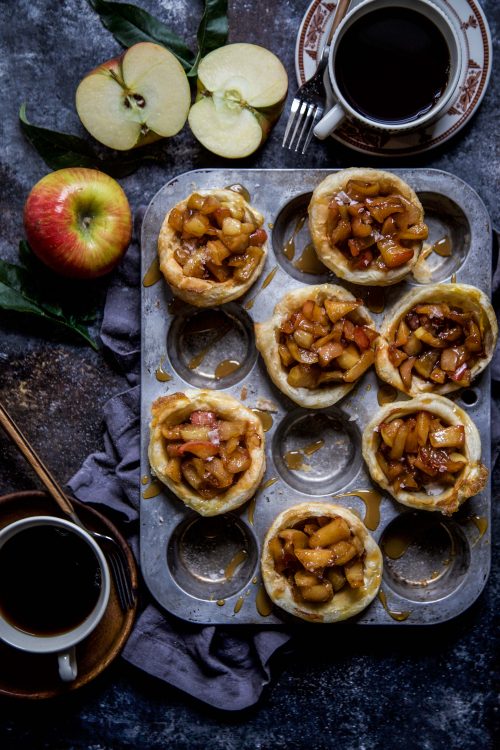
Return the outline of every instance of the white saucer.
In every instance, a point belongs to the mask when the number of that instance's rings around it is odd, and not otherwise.
[[[451,106],[436,123],[410,133],[393,136],[363,127],[352,121],[346,120],[331,136],[345,145],[361,152],[377,155],[398,156],[414,154],[428,150],[448,140],[466,124],[478,107],[485,93],[491,72],[491,37],[487,21],[481,7],[473,0],[434,0],[435,4],[454,19],[461,32],[463,65],[458,94]],[[300,85],[312,76],[316,68],[318,50],[322,49],[324,40],[336,3],[325,0],[313,0],[308,8],[300,26],[295,49],[296,76]],[[332,106],[334,99],[330,89],[327,98],[328,107]],[[352,8],[362,1],[353,0]]]

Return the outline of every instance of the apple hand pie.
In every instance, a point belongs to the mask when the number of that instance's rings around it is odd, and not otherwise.
[[[267,233],[262,227],[264,217],[235,191],[227,189],[214,190],[194,193],[171,209],[163,222],[158,241],[160,268],[174,295],[195,306],[210,307],[223,304],[242,296],[256,280],[262,271],[265,261],[267,241]]]
[[[361,285],[390,285],[396,283],[409,273],[417,262],[423,241],[428,237],[428,229],[424,221],[423,208],[415,192],[397,176],[381,170],[365,168],[353,168],[339,171],[326,177],[314,190],[309,207],[309,228],[317,254],[320,260],[339,277]]]
[[[373,363],[375,356],[375,343],[378,336],[371,318],[363,304],[348,291],[331,283],[295,289],[285,295],[275,308],[273,315],[268,321],[255,325],[256,345],[263,357],[270,377],[278,388],[297,404],[312,408],[322,408],[332,405],[345,396]]]
[[[202,515],[213,516],[235,509],[252,497],[259,485],[265,470],[264,437],[261,423],[256,415],[231,396],[212,391],[192,390],[183,393],[178,393],[158,398],[152,405],[152,417],[150,430],[149,459],[153,472],[179,499]]]
[[[420,395],[412,400],[387,405],[380,410],[364,430],[362,445],[363,456],[372,478],[399,502],[410,507],[453,514],[465,500],[481,492],[487,481],[488,471],[481,461],[481,443],[477,428],[466,413],[445,397],[434,395]]]
[[[486,295],[475,287],[462,284],[438,284],[413,290],[399,301],[384,321],[377,344],[375,367],[381,379],[409,395],[427,391],[444,394],[470,385],[472,380],[490,363],[497,340],[498,328],[495,313]]]
[[[287,509],[274,520],[264,540],[261,564],[263,581],[270,599],[282,609],[300,618],[315,622],[334,622],[347,619],[359,613],[374,599],[380,586],[382,571],[382,556],[379,548],[360,519],[349,510],[339,505],[317,502],[306,502]]]

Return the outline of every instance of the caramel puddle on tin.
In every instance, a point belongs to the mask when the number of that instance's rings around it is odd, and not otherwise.
[[[382,604],[385,610],[390,616],[393,619],[397,621],[403,621],[407,619],[410,615],[412,611],[396,611],[389,609],[385,592],[383,590],[379,590],[378,597]]]
[[[302,470],[307,471],[310,467],[303,462],[303,455],[301,451],[297,450],[290,450],[283,455],[283,459],[288,469],[293,470]]]
[[[250,201],[250,193],[247,188],[243,185],[239,183],[228,185],[223,189],[231,190],[239,194],[248,202]]]
[[[240,611],[242,607],[244,602],[244,597],[240,595],[234,606],[234,613],[236,614]]]
[[[217,606],[219,606],[221,607],[225,605],[225,599],[220,599],[216,601]]]
[[[254,297],[245,303],[244,308],[248,310],[252,309],[256,300],[260,294],[272,281],[278,269],[278,266],[274,266],[273,268],[266,277],[261,287]]]
[[[293,263],[294,267],[303,273],[307,274],[318,275],[322,274],[328,271],[324,264],[318,259],[313,243],[309,243],[302,252],[298,260]]]
[[[398,559],[404,555],[411,543],[412,539],[409,534],[398,533],[388,537],[388,538],[383,541],[383,551],[387,557],[394,560]]]
[[[248,505],[247,515],[247,519],[250,525],[254,526],[254,518],[257,496],[260,492],[266,489],[274,484],[278,481],[278,477],[273,477],[260,484],[254,496],[250,501]]]
[[[369,530],[376,530],[380,522],[380,504],[383,496],[376,490],[355,490],[355,491],[339,494],[332,497],[339,498],[349,496],[359,497],[365,504],[365,514],[363,522]]]
[[[272,415],[268,412],[255,408],[250,410],[258,417],[261,422],[264,433],[270,430],[273,424],[273,419]]]
[[[319,450],[324,446],[324,442],[323,438],[313,442],[306,446],[302,449],[303,453],[308,456],[313,454]]]
[[[307,217],[307,214],[304,214],[297,219],[297,220],[294,228],[292,234],[286,243],[283,249],[283,252],[286,258],[290,261],[294,260],[296,247],[295,246],[295,240],[297,235],[303,227]]]
[[[150,499],[155,497],[159,495],[162,491],[163,487],[161,483],[157,480],[153,480],[149,486],[143,491],[142,496],[145,499]]]
[[[225,359],[220,362],[217,366],[214,373],[216,379],[221,379],[231,374],[237,370],[241,367],[241,363],[237,360],[229,359]]]
[[[189,361],[188,368],[192,370],[197,368],[203,361],[206,356],[212,349],[231,330],[232,325],[226,316],[216,311],[211,311],[196,317],[187,324],[184,330],[184,335],[191,335],[199,333],[206,333],[215,332],[214,339]],[[197,321],[197,317],[202,318]]]
[[[380,406],[390,403],[396,400],[397,396],[397,392],[395,388],[388,384],[384,384],[379,387],[377,394],[377,401]]]
[[[240,396],[240,400],[244,401],[245,400],[246,400],[248,392],[247,386],[243,386],[241,390]]]
[[[147,475],[143,475],[141,478],[141,483],[142,485],[146,485],[151,481],[149,477]]]
[[[158,381],[163,382],[167,382],[173,378],[170,374],[163,370],[163,363],[165,359],[165,356],[163,356],[160,361],[159,365],[155,372],[155,376]]]
[[[432,246],[432,251],[442,257],[450,257],[452,254],[452,246],[451,241],[448,235],[445,236],[436,241]]]
[[[257,593],[255,602],[257,611],[261,616],[266,617],[270,615],[272,611],[272,603],[262,583],[260,585]]]
[[[143,283],[142,281],[144,287],[149,287],[157,283],[162,277],[162,273],[160,269],[159,262],[159,258],[155,257],[151,264],[149,268],[146,272],[143,278]]]
[[[234,575],[237,569],[246,558],[248,553],[245,549],[240,549],[234,556],[230,562],[229,562],[224,571],[225,580],[230,581]]]
[[[486,531],[488,527],[488,521],[486,517],[472,516],[470,519],[474,524],[478,530],[479,534],[477,538],[474,543],[475,544],[482,538]]]
[[[456,283],[457,279],[457,277],[456,273],[453,273],[450,280],[450,283]]]

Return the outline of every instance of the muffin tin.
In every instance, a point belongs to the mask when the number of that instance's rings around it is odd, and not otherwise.
[[[243,186],[250,195],[250,201],[265,217],[264,227],[269,234],[268,255],[262,276],[243,298],[212,311],[197,309],[174,299],[163,279],[142,288],[141,514],[141,562],[144,579],[158,602],[174,615],[193,622],[215,624],[279,624],[296,620],[265,600],[259,569],[261,543],[273,519],[285,508],[309,499],[339,502],[365,518],[384,554],[383,594],[351,622],[362,624],[434,624],[455,617],[473,603],[485,585],[490,565],[490,488],[466,502],[452,518],[425,511],[410,511],[383,494],[379,505],[361,455],[361,432],[378,406],[379,382],[372,368],[339,405],[318,411],[299,408],[273,386],[255,349],[252,323],[267,320],[281,296],[300,285],[330,282],[344,286],[366,301],[377,327],[392,303],[417,283],[413,278],[384,289],[359,287],[337,279],[329,270],[313,267],[305,214],[312,190],[331,170],[248,170],[216,169],[185,172],[167,183],[153,199],[144,218],[142,233],[142,277],[154,278],[158,233],[168,210],[192,192],[214,187]],[[260,409],[267,424],[266,441],[267,471],[256,497],[234,513],[206,519],[197,515],[152,478],[147,455],[151,404],[158,396],[194,387],[225,389],[251,409]],[[423,203],[432,243],[448,234],[454,251],[450,257],[429,255],[433,283],[455,280],[475,285],[491,295],[491,226],[484,204],[471,187],[454,175],[434,169],[392,170],[415,189]],[[483,461],[490,469],[490,376],[488,367],[468,389],[450,395],[475,421],[481,436]]]

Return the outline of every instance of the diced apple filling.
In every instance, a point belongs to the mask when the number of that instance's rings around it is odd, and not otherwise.
[[[365,553],[364,544],[352,530],[346,520],[339,516],[332,517],[322,516],[308,518],[292,527],[282,530],[269,542],[269,549],[277,572],[287,578],[295,600],[300,603],[325,603],[331,601],[336,593],[347,587],[354,589],[361,588],[364,584],[364,561]]]
[[[355,322],[351,319],[352,313],[363,304],[357,300],[345,300],[330,298],[319,304],[312,300],[308,300],[282,322],[279,330],[278,349],[282,365],[287,371],[287,381],[293,387],[301,387],[313,389],[334,383],[351,383],[357,380],[374,362],[374,343],[378,335],[372,328]]]
[[[350,179],[345,189],[331,197],[328,207],[327,233],[331,243],[340,249],[352,269],[363,270],[371,267],[385,271],[399,267],[410,261],[414,254],[413,243],[428,238],[428,226],[422,222],[420,210],[402,195],[382,189],[378,182],[365,182]]]
[[[263,246],[267,239],[267,234],[246,208],[221,202],[213,195],[204,196],[194,193],[188,199],[186,209],[172,208],[168,218],[168,223],[177,233],[181,244],[174,252],[175,259],[183,269],[183,275],[222,283],[232,279],[239,284],[248,281],[258,266],[264,254]]]
[[[251,449],[260,446],[262,440],[253,427],[243,420],[228,421],[220,418],[214,411],[198,410],[191,413],[189,421],[174,425],[166,425],[162,427],[162,434],[165,441],[168,460],[166,474],[175,482],[183,481],[196,491],[203,499],[211,499],[228,490],[251,465]]]
[[[427,303],[417,305],[400,320],[393,341],[390,345],[388,356],[393,366],[398,368],[405,388],[410,389],[412,382],[413,371],[426,381],[438,384],[452,382],[464,387],[470,385],[472,368],[484,352],[481,328],[474,313],[464,312],[459,308],[443,303],[439,304]]]
[[[464,454],[465,429],[463,425],[451,425],[443,424],[442,420],[427,411],[418,411],[410,415],[380,424],[379,431],[381,438],[376,458],[387,480],[394,490],[417,491],[425,490],[428,485],[454,485],[459,474],[468,462]]]

